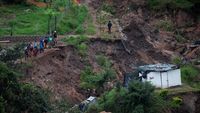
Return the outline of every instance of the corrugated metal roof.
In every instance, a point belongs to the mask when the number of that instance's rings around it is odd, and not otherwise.
[[[150,71],[159,72],[173,70],[178,68],[178,66],[170,64],[151,64],[153,65],[149,65],[139,66],[138,70],[139,68],[139,71]]]

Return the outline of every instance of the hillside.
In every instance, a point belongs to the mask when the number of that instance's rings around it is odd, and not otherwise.
[[[36,57],[32,57],[27,60],[19,60],[24,57],[22,54],[14,64],[19,65],[23,63],[30,66],[21,67],[19,70],[25,75],[18,80],[22,83],[32,84],[50,93],[50,102],[55,109],[49,112],[60,113],[70,111],[69,107],[78,104],[90,96],[94,96],[99,98],[97,105],[90,108],[86,113],[96,113],[102,110],[120,113],[127,113],[133,111],[136,113],[144,113],[150,109],[149,113],[157,112],[166,113],[199,113],[199,102],[200,74],[199,67],[200,46],[193,43],[199,40],[200,32],[200,2],[193,0],[185,0],[181,2],[178,0],[174,1],[144,0],[90,0],[92,1],[85,0],[81,1],[79,5],[73,4],[60,0],[53,2],[53,9],[47,8],[47,3],[29,0],[29,6],[19,5],[4,5],[0,6],[2,16],[0,17],[0,21],[5,22],[0,25],[0,36],[9,36],[4,39],[10,39],[12,45],[25,39],[19,39],[23,34],[28,36],[35,35],[45,35],[46,33],[57,29],[58,34],[58,42],[54,47],[47,49]],[[180,66],[181,70],[183,86],[176,88],[170,88],[165,90],[155,89],[147,84],[133,83],[132,89],[126,89],[122,87],[126,74],[135,72],[138,66],[149,64],[158,64],[156,63],[176,64]],[[113,23],[112,32],[108,34],[107,27],[107,23],[109,20]],[[18,35],[18,37],[9,37],[11,23],[15,26],[13,30],[14,35]],[[4,54],[0,54],[1,60],[9,66],[11,62],[5,62]],[[146,103],[137,99],[140,93]],[[121,109],[117,109],[117,106],[122,106]],[[27,40],[32,42],[36,39]],[[2,52],[3,49],[0,48],[0,53]],[[130,99],[134,100],[128,103]],[[12,15],[12,19],[8,18]],[[160,105],[156,105],[157,101]],[[61,105],[56,103],[58,101]],[[130,107],[132,103],[134,106]]]

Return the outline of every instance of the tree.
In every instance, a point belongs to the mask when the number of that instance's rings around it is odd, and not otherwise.
[[[15,4],[22,3],[26,2],[26,0],[1,0],[2,2],[10,4],[14,4],[15,2]]]
[[[5,64],[1,63],[0,64],[0,112],[3,113],[21,113],[25,112],[32,113],[43,113],[48,111],[49,110],[49,106],[48,97],[42,90],[30,84],[23,83],[19,83],[18,80],[18,78],[19,74],[18,74],[7,67]]]
[[[54,26],[55,28],[54,30],[56,30],[56,21],[57,22],[56,16],[60,14],[59,13],[53,9],[52,8],[48,8],[45,12],[46,16],[47,14],[49,18],[48,17],[47,23],[48,21],[47,26],[48,24],[47,28],[48,34],[51,34],[52,30],[51,22],[53,18],[54,16],[55,18],[54,22],[55,24]]]
[[[195,3],[199,3],[194,0],[148,0],[148,4],[152,9],[156,9],[160,10],[169,8],[174,9],[189,9],[194,6]]]
[[[109,111],[115,113],[159,113],[162,109],[165,104],[161,97],[160,97],[155,93],[154,92],[155,88],[149,83],[146,82],[144,83],[138,81],[134,81],[130,83],[128,89],[126,89],[122,87],[118,88],[120,87],[115,88],[109,92],[108,92],[103,95],[98,103],[99,108],[97,109]]]
[[[13,47],[9,48],[1,48],[0,46],[0,61],[6,63],[11,65],[9,66],[15,66],[13,65],[14,63],[17,59],[21,59],[23,56],[25,44],[23,43],[20,44],[18,44]]]

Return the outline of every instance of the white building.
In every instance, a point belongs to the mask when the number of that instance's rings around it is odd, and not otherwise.
[[[167,64],[157,64],[153,65],[149,65],[141,66],[139,68],[139,77],[143,78],[142,79],[142,81],[147,81],[151,83],[158,88],[167,88],[175,86],[180,86],[182,84],[181,81],[181,75],[180,68],[175,65]]]

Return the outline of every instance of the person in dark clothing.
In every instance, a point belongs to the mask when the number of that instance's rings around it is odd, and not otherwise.
[[[44,42],[44,47],[46,50],[48,42],[48,37],[45,37]]]
[[[53,36],[53,38],[57,38],[57,33],[58,32],[54,31]]]
[[[54,46],[57,42],[57,33],[58,32],[54,31],[53,36],[53,40],[54,44],[53,44]]]
[[[40,53],[44,52],[44,41],[42,37],[40,40]]]
[[[36,40],[35,40],[34,44],[33,55],[33,56],[37,56],[38,52],[38,44]]]
[[[24,51],[25,57],[25,59],[26,61],[29,56],[29,52],[28,47],[25,47]]]
[[[29,57],[32,57],[33,55],[33,50],[34,48],[32,43],[30,43],[28,49],[29,47],[28,51],[29,49]]]
[[[110,20],[107,25],[108,27],[108,32],[111,33],[112,24]]]

